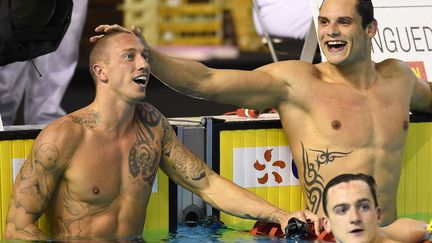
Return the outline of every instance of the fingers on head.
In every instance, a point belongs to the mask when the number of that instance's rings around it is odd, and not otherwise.
[[[90,42],[94,42],[93,43],[95,42],[104,36],[105,35],[96,35],[98,36],[94,36],[90,37]]]

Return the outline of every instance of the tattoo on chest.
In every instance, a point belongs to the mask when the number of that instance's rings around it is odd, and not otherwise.
[[[90,204],[80,201],[74,200],[71,196],[71,194],[67,187],[66,188],[63,194],[63,205],[65,209],[64,214],[60,217],[55,219],[54,231],[58,233],[58,235],[70,237],[80,237],[82,233],[84,227],[86,226],[83,221],[92,216],[108,210],[109,206],[112,202],[106,202],[106,204],[98,207],[91,206]]]
[[[152,184],[156,174],[156,170],[160,156],[160,150],[155,139],[155,135],[152,129],[160,125],[163,116],[153,107],[147,104],[142,106],[137,115],[139,120],[137,123],[136,140],[129,154],[129,171],[134,178],[141,176],[142,181]]]
[[[90,111],[86,113],[82,113],[77,115],[70,115],[70,118],[71,116],[73,122],[83,125],[84,127],[93,128],[97,127],[100,123],[101,120],[100,115],[97,111],[93,110],[90,110]]]
[[[325,181],[319,173],[321,166],[326,165],[334,161],[339,158],[347,157],[353,151],[347,152],[329,151],[329,149],[324,150],[310,149],[304,147],[303,143],[301,143],[302,151],[302,161],[304,170],[303,174],[304,178],[305,189],[307,198],[306,203],[306,208],[312,212],[317,213],[319,209],[321,203],[323,191],[325,186]]]

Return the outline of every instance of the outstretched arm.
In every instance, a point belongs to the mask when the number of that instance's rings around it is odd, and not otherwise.
[[[317,216],[306,210],[297,212],[289,213],[273,205],[261,198],[245,189],[222,177],[207,167],[204,162],[183,145],[178,142],[175,134],[168,122],[165,119],[164,124],[163,157],[160,165],[164,172],[174,181],[196,194],[213,207],[235,216],[243,218],[263,220],[262,221],[279,223],[284,231],[290,217],[296,217],[303,221],[310,219],[315,222],[317,230],[321,229],[320,222]]]
[[[411,110],[416,111],[427,113],[432,113],[432,82],[425,81],[418,78],[413,74],[411,75],[414,76],[415,80],[413,93],[411,103]]]
[[[65,169],[64,156],[61,154],[64,149],[63,143],[67,138],[63,133],[52,127],[47,127],[37,138],[30,154],[24,163],[14,183],[6,220],[5,235],[5,239],[41,240],[47,238],[37,226],[36,222],[44,212],[56,188],[57,182]]]
[[[398,242],[422,242],[427,239],[426,222],[408,218],[400,218],[395,221],[391,224],[387,226],[380,228],[380,231],[386,236]]]
[[[138,35],[143,41],[143,45],[147,47],[151,52],[149,61],[153,75],[170,87],[180,92],[193,97],[201,98],[248,108],[262,109],[272,107],[276,108],[281,101],[287,97],[287,85],[285,81],[271,74],[272,64],[266,67],[252,71],[248,71],[229,69],[216,69],[210,68],[198,62],[185,59],[171,57],[149,47],[141,33],[138,29],[133,29],[134,33]],[[115,31],[128,31],[125,28],[117,25],[100,25],[94,30],[99,33],[107,33]],[[94,42],[104,35],[101,35],[90,38]]]

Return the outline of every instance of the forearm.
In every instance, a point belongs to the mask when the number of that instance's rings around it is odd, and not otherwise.
[[[187,95],[203,98],[206,98],[205,82],[209,82],[211,78],[211,69],[196,61],[171,57],[164,54],[152,48],[151,53],[150,62],[152,74],[165,84],[178,91]]]
[[[210,180],[211,182],[209,187],[202,195],[203,199],[212,206],[220,210],[235,216],[243,218],[252,219],[283,224],[287,223],[288,217],[288,213],[270,203],[256,195],[224,178],[214,174]]]
[[[426,226],[425,222],[408,218],[402,218],[397,220],[391,224],[385,227],[381,227],[381,232],[385,234],[388,237],[399,242],[421,242],[425,239],[427,235]]]

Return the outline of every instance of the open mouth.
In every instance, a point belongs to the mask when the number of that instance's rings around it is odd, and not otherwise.
[[[144,74],[143,74],[141,75],[140,75],[134,78],[133,79],[134,82],[142,86],[146,86],[146,85],[148,81],[148,76]]]
[[[337,52],[343,50],[347,43],[346,41],[336,40],[334,41],[328,41],[325,43],[327,47],[330,52]]]
[[[350,232],[350,233],[355,234],[360,233],[364,231],[363,229],[355,229],[351,231]]]

